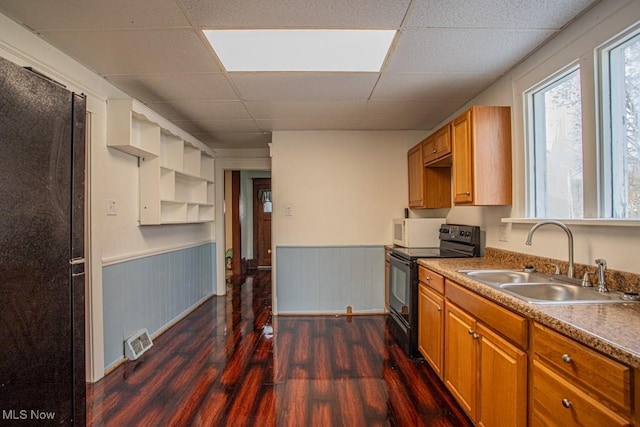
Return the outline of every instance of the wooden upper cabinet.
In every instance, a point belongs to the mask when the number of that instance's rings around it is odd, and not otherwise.
[[[450,131],[451,125],[447,123],[447,125],[438,130],[423,141],[424,162],[426,166],[432,165],[436,166],[440,165],[447,166],[451,165],[451,142]]]
[[[423,147],[421,142],[408,151],[408,179],[409,207],[416,208],[424,207],[425,195],[424,170],[423,157]]]
[[[474,106],[456,118],[452,123],[451,135],[453,180],[453,198],[455,204],[470,205],[510,205],[512,201],[511,137],[510,114],[510,107]]]
[[[433,168],[424,166],[423,149],[424,145],[422,141],[408,151],[408,182],[409,204],[409,208],[446,208],[451,206],[451,175],[449,167],[441,167]]]

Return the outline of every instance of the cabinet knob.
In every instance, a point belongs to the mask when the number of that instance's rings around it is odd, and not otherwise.
[[[562,357],[562,361],[566,363],[571,363],[572,361],[571,357],[567,354],[563,354]]]
[[[472,335],[473,339],[478,339],[479,337],[479,335],[478,334],[474,332]]]
[[[470,335],[474,334],[474,332],[471,328],[470,330],[469,328],[468,333]]]
[[[440,312],[441,312],[442,308],[439,306],[437,306],[437,311]]]
[[[470,195],[470,193],[468,190],[466,193],[465,191],[465,195],[468,195],[466,196]]]
[[[434,153],[437,153],[437,151],[438,150],[434,149],[433,148],[432,153],[436,154]]]
[[[562,401],[562,403],[563,407],[568,408],[566,409],[571,408],[572,404],[567,398],[563,398]]]

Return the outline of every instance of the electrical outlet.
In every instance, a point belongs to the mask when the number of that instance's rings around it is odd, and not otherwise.
[[[108,200],[107,201],[107,215],[110,216],[116,216],[117,214],[117,204],[116,200],[110,199]]]
[[[508,225],[506,224],[499,226],[499,241],[504,242],[508,242]]]

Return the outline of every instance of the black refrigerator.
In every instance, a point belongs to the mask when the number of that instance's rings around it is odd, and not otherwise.
[[[0,58],[0,425],[85,425],[85,362],[84,295],[85,291],[84,250],[84,194],[86,102],[84,96],[75,93],[37,73]]]

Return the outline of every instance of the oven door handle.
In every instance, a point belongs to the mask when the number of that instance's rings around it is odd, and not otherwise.
[[[398,257],[393,254],[390,254],[390,260],[397,262],[409,267],[411,266],[411,262],[409,261]]]

